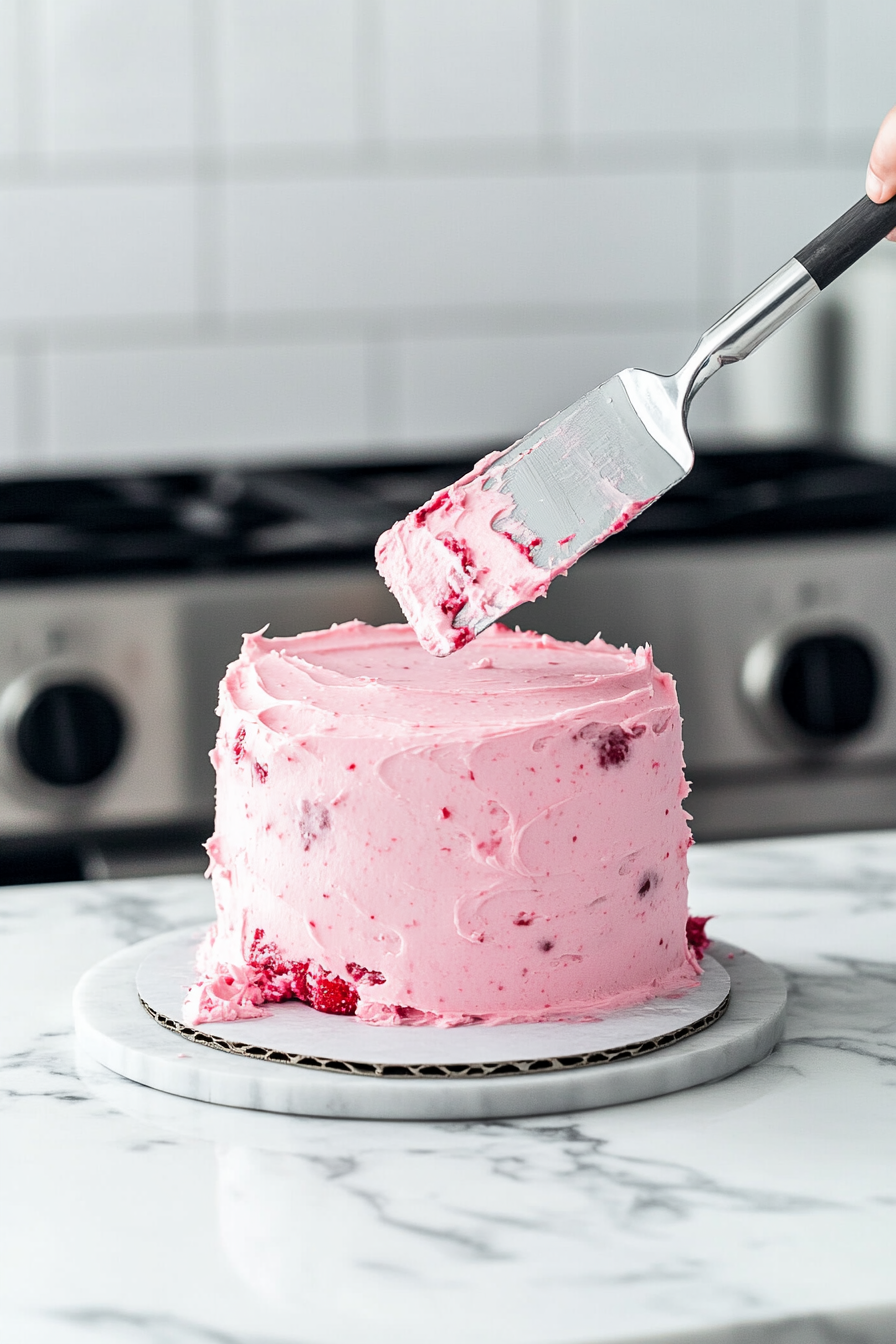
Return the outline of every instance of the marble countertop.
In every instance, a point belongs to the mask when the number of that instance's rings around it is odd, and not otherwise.
[[[77,1054],[72,1032],[71,992],[83,970],[119,947],[210,915],[210,889],[197,877],[0,889],[0,1334],[15,1344],[601,1344],[611,1341],[808,1344],[878,1344],[896,1337],[896,833],[696,847],[692,854],[692,910],[717,915],[711,930],[786,968],[790,989],[786,1039],[765,1062],[729,1079],[656,1100],[591,1112],[487,1123],[399,1123],[302,1119],[218,1107],[165,1095],[118,1078]]]

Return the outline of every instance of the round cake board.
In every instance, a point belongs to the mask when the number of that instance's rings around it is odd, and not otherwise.
[[[640,1007],[640,1031],[621,1030],[630,1008],[589,1023],[552,1023],[443,1029],[369,1027],[353,1019],[326,1016],[299,1004],[278,1005],[272,1017],[227,1024],[216,1024],[196,1030],[176,1025],[185,986],[193,976],[192,959],[201,930],[178,930],[122,950],[97,965],[80,980],[74,995],[75,1028],[80,1044],[100,1063],[129,1079],[165,1092],[226,1105],[291,1114],[367,1119],[448,1120],[500,1118],[586,1109],[645,1099],[725,1077],[766,1056],[782,1033],[787,992],[781,974],[749,953],[716,942],[699,989]],[[310,1062],[303,1066],[270,1058],[270,1052],[282,1053],[284,1024],[293,1021],[285,1043],[295,1047],[297,1024],[304,1034],[299,1055]],[[247,1029],[280,1032],[279,1045],[251,1044]],[[151,1010],[170,1019],[171,1027],[160,1024],[146,1007],[140,992],[157,1000]],[[622,1056],[583,1066],[581,1056],[612,1054],[618,1049]],[[211,1031],[221,1041],[220,1045],[201,1043]],[[666,1032],[670,1009],[679,1024]],[[627,1045],[606,1045],[627,1035]],[[434,1038],[423,1055],[425,1037]],[[429,1066],[436,1076],[418,1073]]]
[[[731,988],[727,971],[710,957],[698,985],[675,995],[604,1013],[600,1018],[577,1022],[498,1025],[388,1027],[367,1025],[352,1016],[322,1014],[296,1000],[267,1006],[268,1016],[190,1027],[182,1016],[185,991],[196,975],[196,952],[204,927],[163,936],[148,948],[136,976],[137,991],[147,1011],[163,1025],[197,1043],[286,1064],[370,1076],[464,1077],[537,1072],[609,1062],[621,1053],[642,1053],[671,1043],[712,1023],[725,1009]]]

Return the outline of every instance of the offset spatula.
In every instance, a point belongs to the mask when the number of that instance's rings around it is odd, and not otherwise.
[[[382,535],[377,547],[377,565],[424,646],[435,654],[447,654],[465,644],[514,607],[541,594],[582,555],[620,529],[690,472],[695,457],[686,422],[692,397],[722,365],[743,359],[896,226],[896,199],[879,206],[864,197],[713,326],[702,337],[681,370],[670,377],[627,368],[537,428],[507,450],[484,458],[468,475]]]

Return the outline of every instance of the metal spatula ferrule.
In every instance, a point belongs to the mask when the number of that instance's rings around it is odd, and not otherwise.
[[[721,366],[745,358],[896,225],[896,200],[878,206],[865,197],[705,332],[679,372],[666,377],[638,369],[625,369],[500,453],[482,460],[469,475],[391,528],[377,543],[377,565],[425,647],[438,655],[453,652],[519,604],[544,593],[554,577],[567,571],[579,557],[619,530],[690,472],[695,457],[686,422],[692,397]]]

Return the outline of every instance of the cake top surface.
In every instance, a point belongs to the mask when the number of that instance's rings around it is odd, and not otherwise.
[[[448,660],[435,660],[422,649],[410,627],[396,624],[374,627],[352,622],[290,638],[267,638],[262,634],[247,634],[240,659],[230,667],[224,685],[238,706],[257,715],[270,728],[285,732],[326,728],[325,719],[350,716],[364,734],[391,733],[397,726],[502,732],[515,725],[592,714],[599,720],[629,717],[676,702],[671,680],[655,668],[650,649],[617,649],[598,638],[586,645],[496,626]]]

